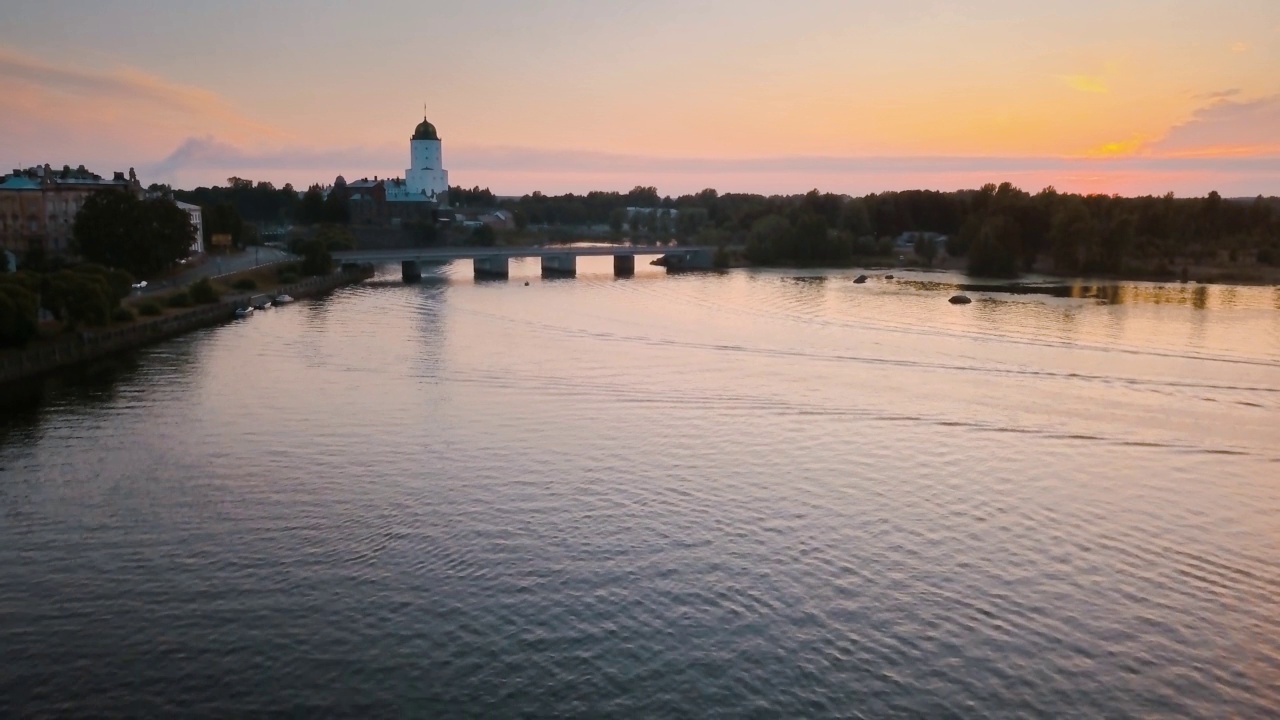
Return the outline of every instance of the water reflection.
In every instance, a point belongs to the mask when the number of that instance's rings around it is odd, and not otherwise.
[[[211,716],[284,715],[297,707],[399,708],[428,696],[432,716],[755,716],[936,716],[960,706],[979,716],[1054,715],[1265,716],[1280,703],[1271,660],[1280,656],[1280,624],[1275,616],[1276,418],[1280,408],[1280,291],[1244,288],[1220,304],[1216,289],[1187,287],[1080,282],[1037,293],[983,286],[969,307],[946,302],[965,279],[936,274],[854,285],[854,273],[736,273],[613,281],[607,260],[575,281],[473,284],[465,268],[451,281],[365,284],[157,345],[100,390],[54,389],[38,412],[11,417],[0,451],[0,648],[0,717],[156,715],[161,707],[199,708]]]
[[[989,294],[995,296],[1043,296],[1055,298],[1096,301],[1107,304],[1187,305],[1198,310],[1246,308],[1258,307],[1267,302],[1267,293],[1271,291],[1270,306],[1280,307],[1280,291],[1274,292],[1262,287],[1235,286],[1198,284],[1192,285],[1176,285],[1117,282],[1028,283],[1010,281],[1003,283],[974,283],[961,276],[956,276],[950,281],[936,279],[900,278],[897,282],[902,286],[924,292],[960,292]]]

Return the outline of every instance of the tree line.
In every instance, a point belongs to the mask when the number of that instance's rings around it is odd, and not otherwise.
[[[814,191],[801,195],[720,194],[712,189],[676,197],[659,197],[654,188],[638,187],[627,193],[603,192],[549,196],[536,192],[501,204],[516,214],[518,224],[550,225],[609,225],[615,232],[665,235],[688,241],[746,244],[750,260],[761,263],[804,264],[841,264],[863,257],[893,253],[892,239],[907,233],[946,235],[941,248],[926,237],[916,248],[928,258],[942,250],[952,257],[967,259],[971,273],[1007,277],[1033,268],[1061,273],[1121,273],[1137,269],[1165,273],[1179,266],[1217,261],[1280,264],[1280,198],[1225,199],[1215,192],[1200,198],[1178,198],[1171,194],[1131,198],[1061,193],[1050,187],[1033,194],[1006,183],[952,192],[916,190],[880,193],[856,197]]]
[[[1058,192],[1052,186],[1033,194],[1008,183],[952,192],[911,190],[852,196],[814,191],[800,195],[719,194],[714,188],[674,197],[661,195],[653,186],[637,186],[627,192],[605,191],[551,195],[535,192],[516,198],[499,198],[487,188],[450,186],[450,206],[465,210],[509,209],[517,227],[609,227],[614,233],[721,244],[744,244],[754,262],[789,264],[838,264],[894,252],[891,240],[907,232],[946,235],[941,245],[924,238],[918,250],[927,258],[945,251],[948,256],[966,259],[971,273],[1004,277],[1033,269],[1065,273],[1171,272],[1181,266],[1217,261],[1280,264],[1280,198],[1227,199],[1214,192],[1205,197],[1085,195]],[[252,232],[244,226],[269,221],[298,225],[349,223],[346,205],[316,184],[300,195],[289,185],[276,190],[271,184],[229,177],[227,186],[174,192],[174,197],[204,206],[206,233],[229,232],[239,245]]]

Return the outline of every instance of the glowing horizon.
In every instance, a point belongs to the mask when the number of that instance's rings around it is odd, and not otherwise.
[[[157,7],[129,1],[74,8],[22,3],[9,10],[0,37],[0,156],[6,166],[81,164],[102,173],[136,166],[143,181],[190,187],[221,182],[233,175],[300,187],[344,177],[403,175],[409,136],[425,100],[444,141],[444,159],[454,184],[488,186],[501,195],[653,186],[670,195],[713,187],[725,192],[869,192],[915,188],[948,190],[1007,180],[1033,191],[1049,184],[1068,192],[1280,195],[1280,6],[1266,0],[1244,0],[1226,8],[1180,0],[1134,0],[1099,10],[1056,0],[1030,8],[1010,1],[905,3],[816,1],[796,9],[755,2],[689,4],[663,0],[632,8],[559,1],[534,8],[508,1],[433,8],[403,1],[317,10],[307,3],[224,3],[214,7]]]

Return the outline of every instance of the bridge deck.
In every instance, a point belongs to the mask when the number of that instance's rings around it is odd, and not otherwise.
[[[525,247],[459,247],[407,248],[380,250],[363,250],[341,251],[332,254],[336,261],[347,263],[386,263],[408,261],[443,261],[482,258],[511,258],[571,255],[580,257],[587,256],[614,256],[663,255],[672,253],[713,252],[717,249],[710,246],[635,246],[618,245],[614,246],[585,246],[563,247],[547,246]]]

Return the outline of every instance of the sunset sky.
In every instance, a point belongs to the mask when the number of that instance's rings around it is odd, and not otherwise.
[[[101,173],[136,167],[142,180],[188,187],[219,182],[232,175],[303,187],[343,176],[401,176],[408,162],[408,137],[426,109],[444,141],[444,158],[453,184],[489,186],[500,195],[656,186],[664,195],[695,191],[802,192],[811,188],[852,193],[913,188],[954,189],[1007,180],[1034,192],[1049,183],[1064,191],[1280,196],[1280,1],[1050,0],[882,1],[878,0],[574,2],[246,2],[188,3],[133,1],[6,3],[0,28],[0,171],[43,163],[82,165]]]

